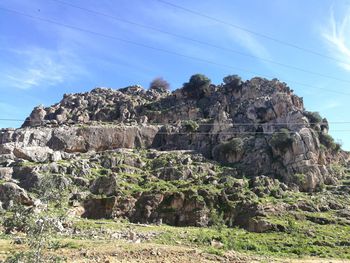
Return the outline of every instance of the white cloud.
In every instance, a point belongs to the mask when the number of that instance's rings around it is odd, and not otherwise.
[[[0,74],[2,87],[12,87],[22,89],[27,89],[39,87],[50,87],[64,82],[76,76],[84,73],[84,68],[76,61],[78,61],[72,53],[62,50],[57,51],[40,48],[28,48],[23,50],[9,49],[5,50],[11,53],[16,58],[12,66],[6,68],[2,65],[2,70]]]
[[[239,43],[242,47],[249,51],[254,56],[266,59],[270,59],[271,61],[271,55],[265,47],[254,37],[250,34],[241,30],[230,30],[229,32],[229,36],[235,41]]]
[[[328,28],[324,31],[322,35],[326,41],[328,45],[333,56],[339,60],[345,63],[339,62],[339,64],[344,70],[350,71],[350,14],[349,10],[342,19],[338,20],[335,17],[334,12],[332,9],[331,12]]]
[[[230,53],[229,51],[224,53],[219,49],[214,48],[210,46],[222,46],[224,50],[236,50],[241,53],[240,47],[246,50],[246,54],[268,59],[272,59],[271,55],[265,46],[252,35],[244,31],[227,26],[220,23],[216,23],[211,20],[181,11],[175,9],[171,10],[168,6],[160,5],[140,5],[136,11],[141,12],[142,16],[136,16],[143,21],[139,24],[155,24],[154,28],[159,28],[158,24],[165,24],[164,21],[166,21],[166,27],[162,27],[163,30],[197,40],[200,42],[209,43],[209,45],[202,44],[195,42],[160,33],[145,30],[141,30],[137,27],[129,27],[133,31],[139,36],[143,36],[144,38],[152,41],[158,45],[163,42],[165,49],[178,50],[178,52],[185,55],[196,56],[204,59],[216,61],[223,59],[223,53],[226,60],[227,56],[226,53]],[[220,15],[220,19],[227,21],[232,21],[235,25],[244,23],[236,16],[232,17],[232,15],[222,13],[222,10],[216,10],[212,12]],[[213,8],[211,4],[202,3],[201,8],[209,10]],[[237,56],[236,51],[230,54]]]

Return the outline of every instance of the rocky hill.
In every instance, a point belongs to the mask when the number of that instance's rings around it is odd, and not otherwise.
[[[89,92],[74,94],[65,94],[60,102],[50,107],[37,106],[19,129],[2,129],[0,135],[0,200],[4,209],[11,207],[15,202],[35,207],[45,178],[49,178],[56,188],[66,192],[71,214],[89,218],[126,218],[133,222],[148,223],[164,223],[176,226],[209,226],[219,217],[229,226],[241,226],[251,231],[281,230],[284,226],[267,222],[264,218],[271,214],[294,210],[305,207],[305,203],[273,205],[258,201],[268,197],[283,198],[289,192],[317,192],[337,184],[344,174],[336,167],[347,164],[348,157],[328,134],[328,122],[316,113],[306,111],[303,102],[286,84],[275,79],[271,80],[259,78],[243,81],[236,75],[225,77],[221,85],[213,85],[204,75],[194,75],[183,87],[171,92],[160,86],[146,90],[139,86],[132,86],[116,90],[105,88],[96,88]],[[337,196],[330,195],[325,201],[324,206],[336,206]]]

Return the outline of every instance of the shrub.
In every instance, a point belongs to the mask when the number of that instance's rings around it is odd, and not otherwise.
[[[223,78],[223,80],[224,84],[230,87],[234,88],[238,87],[242,85],[242,81],[241,77],[240,77],[237,75],[229,75]]]
[[[170,86],[170,85],[167,81],[160,77],[156,78],[150,83],[150,89],[156,90],[159,91],[163,91],[161,92],[169,90]]]
[[[224,214],[223,213],[219,213],[217,210],[213,209],[210,211],[210,215],[209,215],[211,226],[216,229],[216,230],[220,232],[226,227],[224,218]]]
[[[287,218],[287,230],[289,234],[297,232],[298,230],[297,224],[294,218],[288,217]]]
[[[197,131],[197,130],[199,127],[198,123],[192,120],[187,120],[189,121],[185,121],[183,126],[185,127],[186,131],[190,132],[194,132]]]
[[[56,206],[62,208],[68,204],[69,193],[69,187],[70,187],[66,180],[63,176],[53,174],[49,174],[42,177],[37,188],[34,192],[39,196],[40,196],[41,201],[45,203],[51,203]]]
[[[341,145],[339,143],[335,143],[334,139],[328,134],[323,133],[319,133],[319,137],[320,143],[326,147],[326,148],[330,150],[339,151],[341,149]]]
[[[340,143],[336,143],[335,146],[334,150],[337,152],[339,152],[341,150],[342,144]]]
[[[221,149],[222,153],[227,154],[233,153],[237,153],[243,150],[243,146],[244,144],[242,139],[240,138],[234,138],[229,141],[225,143],[221,144]]]
[[[214,155],[218,157],[220,160],[220,158],[225,156],[228,154],[237,154],[243,151],[244,142],[243,141],[241,138],[234,138],[230,140],[230,141],[219,144],[218,146],[214,148]]]
[[[320,112],[311,112],[307,111],[304,113],[305,115],[308,119],[311,124],[318,124],[322,122],[322,118],[319,113]]]
[[[293,182],[300,186],[300,185],[305,184],[307,179],[306,180],[306,175],[301,173],[297,173],[293,175]]]
[[[195,98],[199,98],[203,96],[204,94],[204,90],[210,86],[211,82],[211,81],[209,78],[202,74],[194,74],[196,75],[192,75],[189,81],[189,82],[183,84],[183,90],[187,92],[189,96],[190,97]]]
[[[7,231],[17,230],[25,233],[23,240],[27,244],[29,249],[27,251],[14,253],[6,258],[4,262],[8,263],[21,262],[35,263],[48,262],[62,262],[65,260],[58,256],[49,256],[45,253],[56,241],[52,238],[54,234],[58,232],[62,228],[61,220],[52,216],[50,212],[44,210],[39,212],[35,212],[22,206],[18,206],[10,210],[12,216],[7,218],[4,224]]]
[[[273,147],[280,150],[284,150],[290,146],[293,142],[293,138],[292,138],[289,130],[284,128],[282,128],[277,132],[273,134],[270,142]]]
[[[242,156],[244,152],[244,141],[240,138],[234,138],[230,140],[217,145],[213,148],[212,153],[213,158],[218,161],[226,164],[234,162],[238,162]]]
[[[15,253],[6,258],[5,262],[9,263],[16,262],[40,263],[43,262],[62,262],[65,260],[58,256],[52,255],[48,255],[47,251],[53,246],[56,241],[53,238],[55,234],[62,231],[63,226],[62,222],[66,221],[65,220],[66,211],[63,209],[68,202],[67,191],[68,186],[63,183],[66,181],[61,179],[64,177],[49,174],[42,178],[36,193],[40,198],[43,203],[42,208],[38,211],[26,208],[21,205],[13,207],[12,211],[9,211],[11,216],[7,217],[3,224],[7,232],[10,232],[14,230],[24,232],[25,235],[23,239],[29,248],[27,251]],[[61,208],[60,210],[51,211],[52,207]]]

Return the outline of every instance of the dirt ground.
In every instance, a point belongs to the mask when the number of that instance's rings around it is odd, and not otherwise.
[[[180,246],[171,246],[152,244],[139,244],[117,245],[111,244],[107,246],[101,246],[87,250],[82,248],[78,251],[66,250],[61,251],[67,258],[69,262],[83,263],[92,262],[110,263],[115,262],[130,263],[158,262],[165,263],[185,263],[189,262],[194,263],[222,262],[239,263],[256,263],[260,262],[265,263],[325,263],[343,263],[350,262],[350,260],[329,259],[313,258],[289,259],[280,259],[258,256],[249,256],[231,251],[222,256],[214,255],[203,252],[201,250]]]

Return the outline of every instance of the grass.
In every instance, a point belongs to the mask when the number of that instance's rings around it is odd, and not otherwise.
[[[240,228],[214,227],[201,228],[193,227],[175,227],[164,225],[147,225],[132,224],[124,221],[102,220],[74,219],[72,223],[74,228],[78,230],[78,234],[54,237],[55,243],[48,253],[54,253],[63,249],[67,251],[79,251],[83,249],[91,249],[116,244],[127,244],[127,241],[117,240],[111,240],[109,234],[119,231],[132,231],[138,233],[157,233],[154,237],[145,243],[144,246],[154,247],[154,245],[181,246],[200,250],[211,254],[222,255],[231,250],[251,256],[266,256],[274,258],[305,258],[305,257],[350,259],[350,225],[332,224],[321,225],[301,217],[302,215],[326,218],[331,218],[335,215],[330,212],[313,213],[298,211],[293,214],[267,217],[268,221],[285,226],[287,230],[283,232],[253,233]],[[6,255],[10,251],[19,251],[27,249],[24,245],[14,245],[8,235],[1,235],[0,240],[0,257]],[[97,239],[91,239],[91,236],[82,234],[91,232],[97,235]],[[221,247],[212,246],[213,241],[220,243]]]
[[[291,191],[286,191],[279,197],[268,195],[258,198],[249,187],[248,178],[238,179],[224,173],[229,168],[210,163],[210,169],[217,172],[210,177],[216,181],[225,177],[230,178],[220,183],[211,183],[214,181],[205,181],[209,174],[191,167],[196,166],[201,168],[202,163],[195,159],[190,163],[182,164],[186,156],[175,154],[163,154],[154,158],[147,158],[147,152],[144,151],[140,154],[145,165],[143,170],[120,163],[118,167],[127,169],[132,168],[133,172],[120,172],[116,175],[118,188],[124,195],[128,196],[142,192],[172,193],[190,191],[189,197],[202,202],[207,194],[199,194],[205,190],[211,198],[221,196],[223,190],[232,190],[227,192],[228,204],[234,206],[236,201],[247,200],[271,207],[281,205],[297,205],[303,202],[304,206],[276,214],[271,213],[264,220],[283,227],[281,232],[273,231],[262,233],[252,233],[240,228],[228,228],[219,222],[221,213],[226,211],[224,205],[216,203],[218,225],[211,227],[202,228],[190,227],[173,227],[165,225],[144,225],[132,224],[124,221],[102,220],[72,219],[72,227],[78,230],[76,234],[70,235],[69,234],[53,236],[54,244],[50,249],[49,253],[59,253],[55,251],[79,251],[83,249],[92,249],[120,244],[128,249],[133,245],[124,240],[111,240],[111,233],[119,231],[127,231],[131,230],[138,233],[157,233],[142,246],[148,247],[163,246],[180,246],[196,249],[220,256],[232,250],[249,255],[288,258],[302,258],[309,257],[350,259],[350,222],[343,218],[339,218],[336,210],[326,209],[330,200],[348,207],[350,202],[347,194],[339,195],[325,191],[316,193],[306,193]],[[157,178],[154,172],[171,165],[173,167],[186,169],[190,167],[195,175],[187,180],[174,180],[168,181]],[[9,251],[26,250],[25,246],[12,244],[10,235],[0,234],[0,258]],[[96,161],[96,166],[90,170],[89,180],[101,176],[105,176],[109,171]],[[350,185],[349,175],[342,177],[341,184]],[[345,172],[337,166],[331,168],[338,174]],[[116,157],[124,159],[123,153],[110,153]],[[221,246],[212,246],[214,241]],[[315,212],[301,210],[309,210],[315,209]],[[134,154],[135,158],[140,155]],[[66,164],[62,161],[61,166]]]
[[[205,228],[189,227],[173,227],[165,225],[158,226],[154,225],[146,226],[108,220],[78,220],[73,224],[79,229],[108,229],[114,231],[125,229],[131,229],[136,232],[155,232],[159,234],[151,240],[151,243],[172,245],[181,244],[187,246],[201,249],[207,252],[222,255],[227,251],[232,250],[253,255],[261,255],[277,257],[285,257],[290,258],[311,256],[313,257],[350,259],[350,226],[334,224],[328,225],[320,225],[307,220],[296,220],[293,216],[269,217],[270,222],[283,224],[291,231],[281,232],[257,233],[252,233],[240,228],[228,228],[224,227],[219,229],[214,227]],[[214,240],[222,243],[222,248],[215,248],[210,244]],[[316,216],[330,217],[330,214],[321,213]]]

